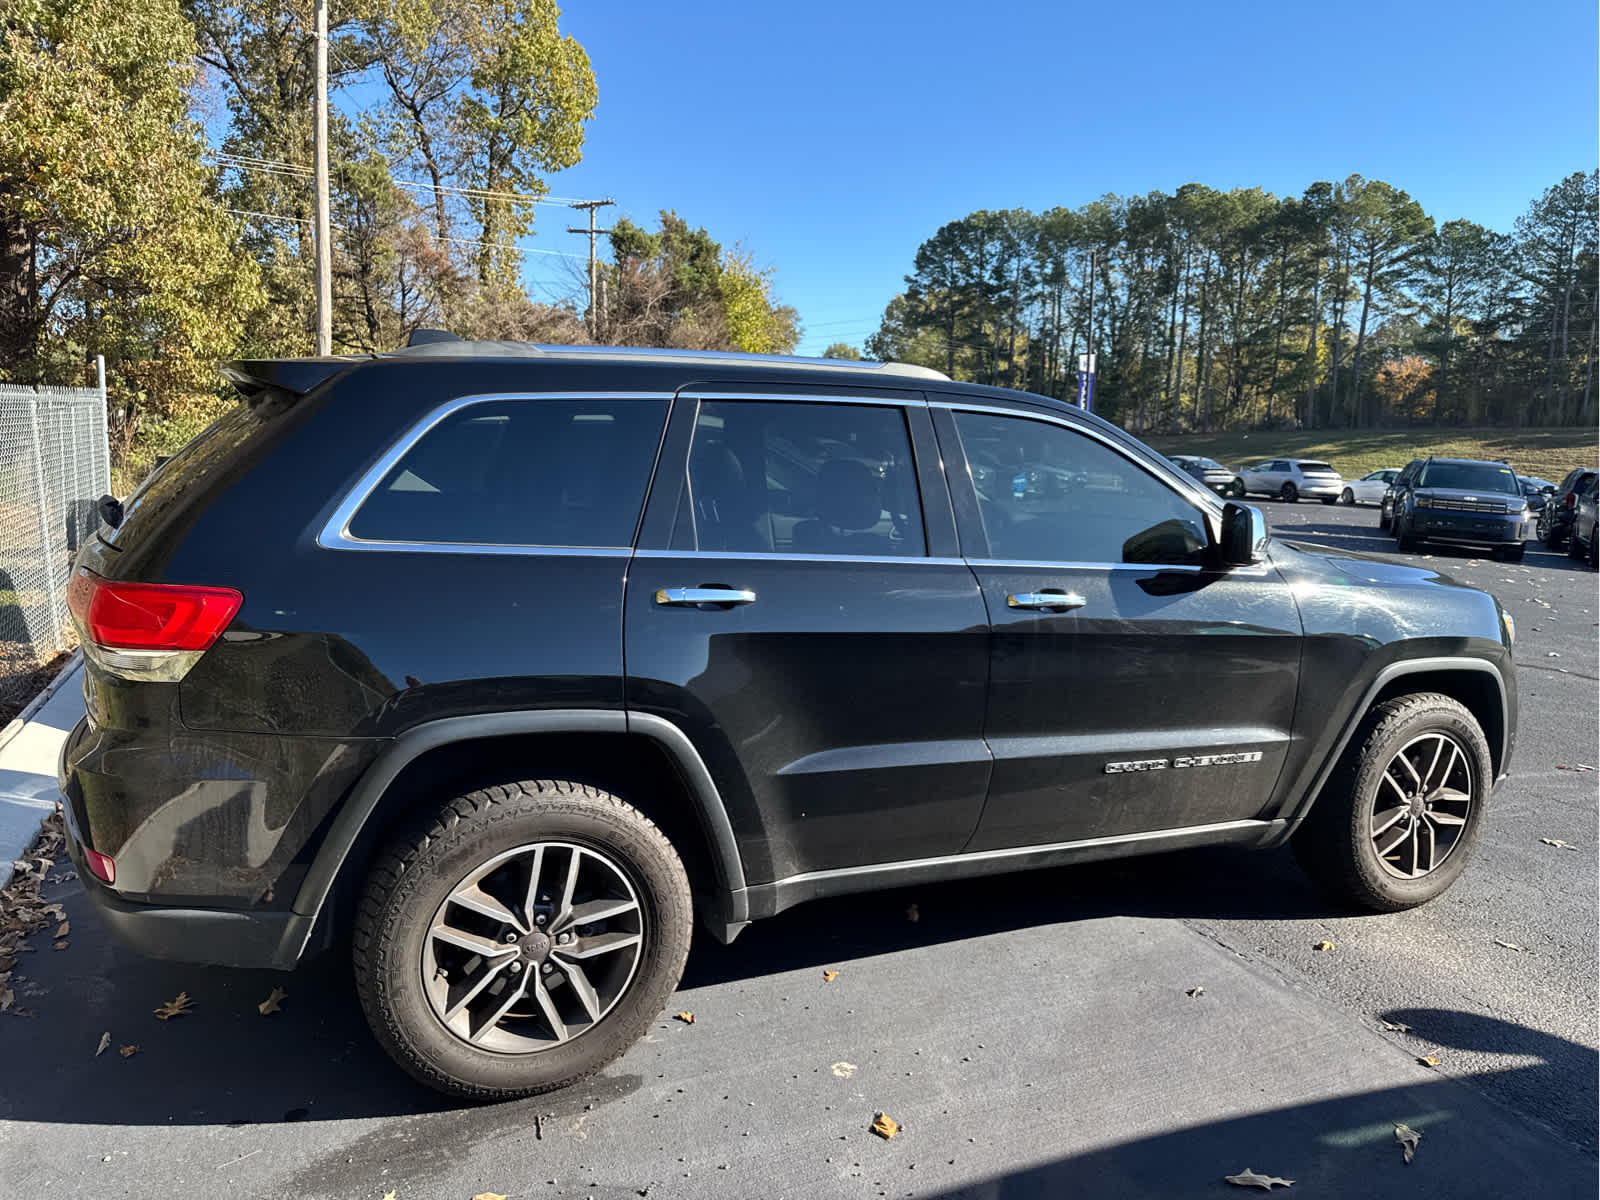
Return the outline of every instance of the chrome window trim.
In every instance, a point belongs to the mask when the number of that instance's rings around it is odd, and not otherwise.
[[[929,407],[929,401],[919,394],[888,397],[865,396],[853,393],[839,394],[821,394],[778,392],[741,391],[731,392],[719,391],[715,392],[685,389],[676,394],[686,400],[718,402],[733,401],[751,402],[812,403],[848,404],[867,407]]]
[[[784,561],[877,564],[931,564],[947,566],[967,566],[967,560],[953,557],[905,556],[861,556],[775,552],[747,552],[656,549],[634,551],[634,557],[642,559],[679,559],[761,561]]]
[[[323,549],[350,550],[379,550],[436,553],[629,557],[632,546],[579,547],[513,543],[447,543],[395,540],[373,540],[353,537],[348,528],[356,513],[393,467],[417,442],[443,420],[471,405],[506,401],[639,399],[671,402],[674,393],[651,391],[581,391],[561,390],[545,392],[513,392],[479,393],[457,397],[436,407],[411,427],[351,486],[317,534],[316,544]]]

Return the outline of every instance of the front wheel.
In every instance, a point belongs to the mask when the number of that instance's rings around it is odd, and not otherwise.
[[[1355,505],[1355,497],[1352,489],[1347,487],[1343,491],[1340,498],[1345,505]]]
[[[1295,484],[1291,482],[1286,482],[1281,486],[1279,494],[1281,499],[1287,503],[1295,503],[1298,498],[1298,490]]]
[[[1391,522],[1390,512],[1386,503],[1380,503],[1380,509],[1378,522],[1378,526],[1381,531],[1390,532]]]
[[[1231,496],[1236,499],[1243,499],[1246,495],[1246,488],[1242,478],[1236,478],[1233,482],[1231,489]]]
[[[1582,561],[1585,557],[1585,550],[1577,535],[1575,526],[1567,541],[1567,557],[1575,561]]]
[[[1338,768],[1292,840],[1296,857],[1311,876],[1339,900],[1369,911],[1396,911],[1420,905],[1444,892],[1463,871],[1480,837],[1492,782],[1492,766],[1486,738],[1472,713],[1454,699],[1436,693],[1419,693],[1389,700],[1372,709]]]
[[[689,884],[679,857],[653,822],[615,796],[586,785],[562,781],[527,781],[483,789],[452,799],[425,825],[397,839],[380,855],[367,880],[357,913],[353,950],[358,995],[377,1040],[416,1079],[446,1094],[473,1099],[504,1099],[552,1090],[587,1076],[620,1056],[648,1029],[677,985],[688,950],[692,921]]]
[[[1416,551],[1417,546],[1417,538],[1409,532],[1401,513],[1395,513],[1391,522],[1396,542],[1396,548],[1398,552],[1407,553]]]
[[[1520,544],[1502,548],[1498,557],[1503,561],[1510,563],[1519,563],[1523,561],[1525,556],[1525,545]]]

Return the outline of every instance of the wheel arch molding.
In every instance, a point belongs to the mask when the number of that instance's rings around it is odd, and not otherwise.
[[[743,865],[728,812],[706,766],[687,735],[665,718],[619,710],[562,709],[506,712],[448,717],[423,723],[400,734],[366,771],[335,812],[293,901],[298,938],[285,937],[274,965],[291,968],[315,941],[331,938],[341,895],[352,886],[385,834],[394,832],[390,821],[373,819],[388,814],[404,822],[428,797],[464,790],[463,775],[416,773],[431,759],[458,753],[474,762],[482,776],[486,749],[502,748],[514,756],[530,738],[590,738],[598,745],[623,743],[657,752],[673,769],[692,810],[672,821],[674,795],[653,806],[639,806],[698,868],[697,915],[714,935],[727,942],[748,922],[748,898]],[[559,761],[528,762],[521,777],[564,777]],[[636,762],[633,778],[640,779],[644,764]]]
[[[1506,775],[1515,740],[1514,694],[1498,664],[1487,659],[1471,657],[1430,657],[1392,662],[1372,679],[1341,725],[1339,735],[1320,761],[1314,776],[1279,816],[1287,820],[1283,837],[1286,841],[1304,819],[1346,753],[1365,716],[1377,704],[1396,695],[1433,691],[1460,701],[1478,721],[1489,745],[1494,771],[1493,785]]]

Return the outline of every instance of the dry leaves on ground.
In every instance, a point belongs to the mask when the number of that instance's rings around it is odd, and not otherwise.
[[[1315,943],[1312,948],[1317,951],[1333,951],[1337,948],[1334,942],[1327,940],[1322,940]]]
[[[508,1200],[505,1195],[496,1193],[484,1192],[474,1196],[471,1200]]]
[[[177,1016],[185,1015],[192,1011],[193,1001],[183,990],[175,999],[165,1002],[153,1011],[156,1018],[165,1021]]]
[[[1237,1175],[1224,1176],[1225,1181],[1240,1187],[1256,1187],[1270,1191],[1275,1186],[1291,1187],[1295,1181],[1278,1177],[1259,1174],[1247,1167],[1243,1172]]]
[[[397,1200],[397,1194],[393,1189],[385,1193],[382,1200]]]
[[[869,1128],[871,1132],[887,1140],[896,1137],[902,1128],[897,1121],[883,1112],[878,1112]]]
[[[61,852],[65,840],[60,806],[42,823],[39,835],[22,860],[14,862],[12,880],[0,893],[0,1012],[10,1012],[16,1015],[32,1015],[29,1011],[15,1007],[15,993],[9,983],[19,954],[35,949],[24,942],[26,938],[37,931],[56,925],[57,950],[65,948],[70,926],[61,905],[44,903],[39,890],[47,878],[50,868]]]
[[[280,988],[274,987],[266,1000],[258,1004],[258,1011],[264,1016],[281,1011],[282,1001],[287,998],[287,992]]]
[[[119,1050],[119,1054],[124,1058],[130,1058],[139,1052],[141,1048],[138,1044],[122,1045]]]
[[[1414,1155],[1422,1136],[1421,1132],[1413,1129],[1403,1123],[1395,1123],[1395,1141],[1403,1146],[1404,1163],[1409,1164],[1413,1161]]]
[[[838,976],[839,972],[836,970],[825,970],[821,973],[825,982],[833,982]]]
[[[1557,764],[1556,769],[1561,770],[1579,772],[1591,772],[1597,770],[1593,765],[1585,764],[1563,765]]]
[[[1578,850],[1577,846],[1560,839],[1556,839],[1541,837],[1540,839],[1541,843],[1560,849],[1573,850]]]
[[[696,1018],[694,1013],[689,1011],[682,1011],[675,1014],[675,1019],[687,1024],[691,1025],[695,1023]]]
[[[1518,952],[1532,953],[1531,948],[1513,942],[1495,939],[1495,944],[1502,948]]]
[[[108,1031],[102,1034],[95,1052],[96,1057],[102,1054],[109,1046],[111,1042],[111,1036]]]
[[[1380,1018],[1379,1023],[1381,1028],[1387,1031],[1394,1032],[1405,1033],[1409,1032],[1411,1027],[1407,1024],[1396,1022],[1390,1022]]]
[[[836,1077],[845,1078],[851,1078],[857,1069],[857,1065],[846,1061],[841,1061],[832,1064],[831,1068],[832,1072]]]
[[[1204,986],[1196,986],[1186,990],[1185,995],[1191,998],[1198,998],[1204,995],[1205,991]]]
[[[1441,1061],[1438,1057],[1429,1055],[1416,1057],[1416,1062],[1421,1065],[1431,1068],[1435,1068],[1439,1065]]]

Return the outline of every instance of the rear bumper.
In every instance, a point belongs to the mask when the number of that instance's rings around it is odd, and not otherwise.
[[[1345,486],[1342,481],[1330,482],[1318,482],[1308,481],[1299,489],[1301,495],[1312,498],[1341,497]]]
[[[252,912],[142,904],[122,899],[92,875],[83,854],[81,834],[71,802],[64,806],[67,848],[88,897],[109,931],[124,945],[149,958],[245,968],[293,969],[308,938],[312,919],[290,912]]]

